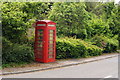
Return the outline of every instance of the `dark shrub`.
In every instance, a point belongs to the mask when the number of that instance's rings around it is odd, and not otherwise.
[[[2,60],[3,64],[7,63],[16,62],[14,63],[25,62],[29,62],[33,60],[33,49],[32,51],[31,47],[28,46],[24,44],[24,45],[17,44],[13,44],[8,40],[4,38],[2,40],[3,44],[1,45],[3,46],[2,53]]]

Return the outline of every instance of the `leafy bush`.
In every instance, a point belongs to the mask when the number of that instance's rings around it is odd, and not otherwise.
[[[57,57],[58,59],[65,58],[75,58],[84,57],[95,56],[103,54],[102,53],[102,49],[94,45],[92,45],[84,41],[79,39],[67,38],[61,38],[57,39]]]
[[[95,36],[91,39],[95,46],[96,45],[99,47],[103,48],[105,50],[103,52],[107,53],[111,52],[115,52],[117,50],[119,46],[118,40],[113,38],[109,38],[104,36],[99,36],[97,35]]]
[[[15,44],[11,43],[10,41],[4,38],[1,40],[3,40],[3,44],[2,55],[2,60],[3,64],[14,62],[16,63],[23,62],[29,62],[33,60],[33,49],[32,51],[31,47],[28,46],[24,44],[25,45]]]

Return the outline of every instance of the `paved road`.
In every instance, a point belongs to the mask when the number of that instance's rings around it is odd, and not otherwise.
[[[67,67],[54,69],[43,71],[34,72],[28,73],[19,74],[9,75],[1,76],[4,78],[118,78],[118,57],[115,57],[111,58],[98,61],[88,63],[76,65]]]

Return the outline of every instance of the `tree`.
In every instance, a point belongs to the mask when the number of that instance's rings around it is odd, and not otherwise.
[[[51,7],[49,6],[52,6],[52,3],[36,2],[27,2],[25,6],[22,8],[23,12],[25,12],[29,15],[27,15],[28,19],[38,19],[42,20],[47,18],[48,16],[47,15]]]
[[[1,32],[3,32],[3,36],[7,38],[9,40],[13,42],[21,43],[19,42],[25,38],[25,35],[24,37],[27,27],[27,26],[26,22],[25,22],[27,18],[27,14],[22,11],[21,9],[25,4],[26,3],[12,2],[14,3],[8,2],[4,2],[2,5],[2,9],[1,7],[2,13],[2,27],[3,31]]]
[[[2,9],[1,7],[2,13],[2,22],[3,32],[3,36],[12,42],[14,43],[18,42],[16,43],[26,43],[27,39],[26,34],[27,36],[27,29],[30,27],[32,27],[32,25],[35,21],[37,19],[41,19],[39,20],[47,18],[48,11],[50,10],[50,6],[52,6],[52,3],[48,3],[36,2],[4,2],[2,5]]]
[[[77,3],[73,2],[69,3],[64,2],[62,3],[58,2],[60,3],[54,3],[54,4],[51,11],[50,10],[49,17],[47,17],[51,20],[55,21],[57,24],[57,31],[59,35],[63,34],[64,35],[71,36],[76,35],[77,37],[86,38],[87,36],[85,26],[87,20],[89,20],[91,15],[85,10],[85,6],[86,7],[84,3]]]
[[[109,28],[112,34],[111,37],[118,35],[118,41],[120,41],[119,36],[120,36],[120,6],[118,4],[115,5],[113,2],[108,3],[104,4],[104,8],[103,7],[104,15],[102,15],[102,17],[104,19],[104,21],[108,22]],[[120,42],[119,43],[120,43]]]
[[[87,11],[90,12],[95,10],[96,8],[97,7],[103,3],[100,2],[85,2],[86,8]]]

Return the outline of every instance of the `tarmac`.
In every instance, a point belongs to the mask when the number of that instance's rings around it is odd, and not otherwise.
[[[16,74],[27,73],[31,72],[40,71],[48,70],[58,68],[72,66],[76,65],[83,64],[96,61],[107,59],[118,56],[120,54],[116,53],[107,53],[105,54],[100,55],[102,56],[97,56],[86,58],[72,59],[65,59],[57,60],[54,62],[47,63],[33,62],[29,64],[23,65],[25,66],[15,67],[9,68],[5,68],[1,70],[3,72],[1,73],[0,74],[1,75],[5,75]]]

